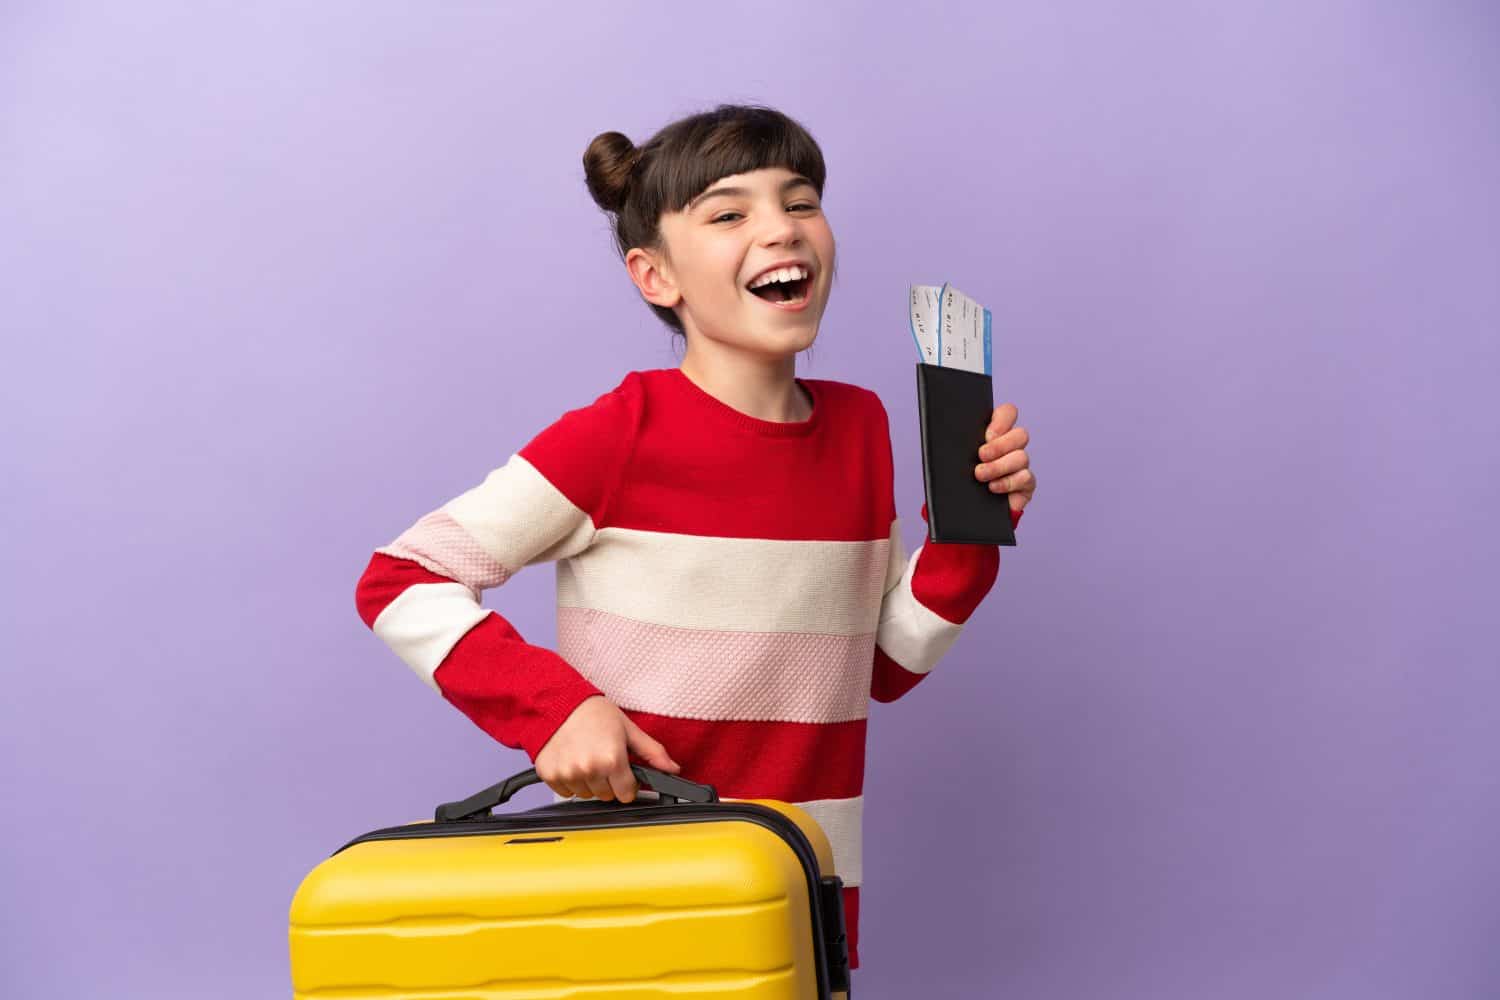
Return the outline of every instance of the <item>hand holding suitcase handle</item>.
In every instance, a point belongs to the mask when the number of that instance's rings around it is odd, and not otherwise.
[[[460,801],[441,804],[436,808],[435,819],[438,823],[483,818],[488,815],[491,809],[506,802],[520,789],[542,782],[535,769],[531,768]],[[717,802],[719,798],[713,786],[695,783],[654,769],[631,763],[630,767],[638,782],[656,791],[664,799],[676,802],[682,801],[702,803]]]

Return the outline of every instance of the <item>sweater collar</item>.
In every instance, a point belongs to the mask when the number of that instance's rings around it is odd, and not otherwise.
[[[820,392],[815,380],[810,381],[794,378],[795,383],[807,391],[812,401],[812,412],[807,420],[782,422],[761,419],[739,411],[711,394],[691,380],[680,368],[661,369],[665,381],[672,386],[706,419],[711,419],[758,435],[770,437],[794,437],[809,434],[819,425],[824,407]]]

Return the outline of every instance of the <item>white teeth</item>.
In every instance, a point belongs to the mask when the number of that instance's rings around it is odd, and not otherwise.
[[[799,265],[768,272],[752,282],[748,287],[753,289],[772,282],[787,282],[804,279],[810,275],[807,270]]]

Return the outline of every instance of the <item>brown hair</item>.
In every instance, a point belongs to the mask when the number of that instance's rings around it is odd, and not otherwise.
[[[639,148],[617,131],[602,132],[591,141],[583,156],[586,184],[598,207],[612,215],[615,240],[622,261],[630,249],[638,246],[657,252],[665,250],[658,221],[663,213],[681,211],[690,200],[723,177],[779,165],[809,178],[821,198],[826,172],[821,149],[806,128],[779,111],[764,106],[721,104],[712,110],[685,117],[662,128]],[[681,322],[673,309],[648,303],[660,319],[680,336],[684,333]]]

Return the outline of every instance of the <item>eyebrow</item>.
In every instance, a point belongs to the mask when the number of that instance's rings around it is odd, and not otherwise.
[[[691,210],[695,208],[701,203],[718,196],[744,196],[753,193],[742,187],[720,187],[711,189],[697,196],[689,201],[687,208]],[[784,181],[779,190],[783,194],[796,187],[805,186],[816,187],[808,178],[799,175]]]

